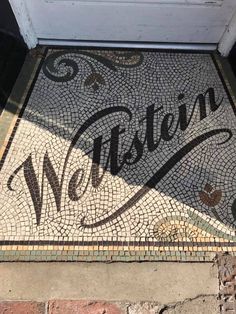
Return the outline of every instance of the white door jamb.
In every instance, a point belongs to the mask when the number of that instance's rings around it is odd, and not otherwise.
[[[15,16],[20,29],[20,32],[23,38],[29,49],[34,48],[35,48],[38,43],[38,40],[30,17],[28,11],[26,4],[24,0],[9,0],[10,3]]]
[[[229,54],[233,46],[236,41],[236,12],[235,12],[232,18],[223,35],[219,43],[218,48],[219,51],[222,56],[227,57]]]

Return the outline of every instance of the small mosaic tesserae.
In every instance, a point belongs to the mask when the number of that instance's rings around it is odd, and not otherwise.
[[[217,252],[231,252],[234,256],[236,239],[236,157],[235,104],[214,56],[207,53],[164,52],[117,50],[47,49],[32,80],[31,88],[14,123],[14,127],[9,129],[7,141],[1,151],[0,175],[1,179],[0,200],[0,261],[28,261],[210,261]]]

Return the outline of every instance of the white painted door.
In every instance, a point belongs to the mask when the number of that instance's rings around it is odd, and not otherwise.
[[[14,6],[23,2],[28,12],[35,34],[38,39],[62,40],[75,41],[100,41],[172,43],[218,43],[231,19],[236,9],[236,0],[19,0],[10,0]]]

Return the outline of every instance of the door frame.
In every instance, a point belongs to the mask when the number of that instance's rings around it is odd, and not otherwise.
[[[225,57],[227,57],[236,41],[236,12],[235,12],[232,18],[223,35],[218,45],[218,49],[221,55]]]
[[[35,48],[36,47],[38,43],[38,39],[34,30],[32,21],[29,14],[28,9],[24,0],[9,0],[9,2],[11,6],[16,19],[20,30],[20,32],[25,42],[29,49]]]

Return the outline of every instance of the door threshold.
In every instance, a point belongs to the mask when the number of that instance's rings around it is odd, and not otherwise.
[[[39,38],[37,42],[41,45],[52,46],[67,46],[88,47],[121,48],[149,49],[178,50],[204,51],[213,51],[217,49],[217,44],[213,43],[206,44],[194,43],[164,43],[142,42],[136,42],[102,41],[94,41],[74,40],[52,39],[47,39]]]

